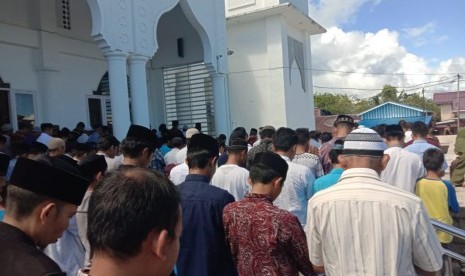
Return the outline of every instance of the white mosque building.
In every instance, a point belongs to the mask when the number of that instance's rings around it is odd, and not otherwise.
[[[309,17],[307,0],[152,0],[0,0],[0,125],[9,123],[16,127],[23,120],[32,122],[36,125],[46,122],[72,127],[81,120],[90,125],[111,124],[116,137],[122,139],[131,123],[157,128],[159,124],[178,120],[181,126],[201,123],[204,131],[211,134],[228,133],[237,126],[256,127],[266,125],[314,128],[313,99],[311,65],[311,35],[322,34],[326,30]]]

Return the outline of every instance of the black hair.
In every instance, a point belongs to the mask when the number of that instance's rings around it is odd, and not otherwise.
[[[440,149],[435,148],[431,148],[427,150],[426,150],[423,155],[423,164],[426,170],[429,171],[437,171],[442,168],[445,159],[444,154]]]
[[[310,134],[309,129],[305,128],[297,128],[295,131],[296,134],[298,139],[297,142],[298,146],[299,145],[305,146],[309,142],[310,138]]]
[[[171,139],[171,146],[172,148],[176,148],[182,146],[184,144],[184,140],[183,139],[178,137],[173,137],[175,138]]]
[[[273,143],[275,150],[283,151],[285,152],[289,151],[292,147],[296,145],[298,141],[298,138],[295,131],[289,128],[281,127],[276,132],[273,136]]]
[[[152,145],[146,142],[140,140],[133,137],[127,137],[122,141],[121,146],[121,150],[123,154],[123,156],[127,156],[131,158],[136,158],[140,156],[145,148],[149,148],[149,153],[151,153],[155,150]]]
[[[247,133],[244,127],[238,127],[231,133],[229,138],[230,140],[237,139],[244,139],[244,141],[247,137]]]
[[[340,145],[341,147],[344,143],[345,142],[341,139],[339,139],[335,141],[333,147],[330,151],[329,153],[329,157],[331,161],[331,163],[336,164],[338,164],[339,163],[338,158],[343,153],[343,149],[342,147],[338,148],[336,147],[335,149],[334,145]]]
[[[196,134],[192,136],[190,143],[188,147],[186,160],[189,168],[197,168],[202,169],[207,167],[208,163],[211,158],[218,157],[219,153],[219,146],[217,140],[214,138],[205,134]]]
[[[248,144],[246,140],[239,138],[235,138],[237,139],[230,140],[229,143],[228,152],[231,153],[239,153],[243,151],[247,151],[248,149]]]
[[[6,137],[2,135],[1,137],[0,135],[0,144],[6,144],[7,140]]]
[[[88,239],[93,251],[105,254],[111,257],[123,260],[136,256],[140,251],[143,242],[151,231],[158,231],[167,230],[169,237],[173,239],[177,239],[175,230],[180,217],[179,207],[180,203],[180,197],[175,185],[160,173],[149,169],[131,167],[113,171],[106,176],[98,183],[90,199],[88,213]]]
[[[256,128],[251,128],[250,133],[250,135],[257,135],[258,131]]]
[[[82,122],[78,122],[76,126],[76,128],[85,128],[85,124]]]
[[[21,220],[29,216],[38,205],[43,202],[49,200],[57,203],[57,201],[49,197],[39,194],[33,192],[13,185],[7,185],[6,207],[7,213],[11,216],[17,220]]]
[[[413,136],[414,135],[422,138],[426,138],[428,134],[428,129],[427,125],[424,122],[420,121],[415,121],[411,126]]]
[[[99,138],[97,145],[97,149],[102,151],[106,151],[108,150],[113,146],[117,147],[121,144],[120,143],[117,138],[111,135],[104,135]]]
[[[274,170],[262,164],[258,163],[259,164],[254,164],[250,166],[249,172],[249,176],[251,180],[252,183],[256,183],[269,184],[274,178],[283,177]],[[283,180],[284,181],[286,177],[284,177]]]
[[[372,130],[373,130],[379,134],[381,136],[379,137],[384,137],[386,126],[386,124],[381,124],[377,125],[373,127],[372,126]]]
[[[268,138],[272,138],[273,136],[276,132],[274,129],[268,128],[267,129],[263,129],[260,131],[260,135],[262,139]]]
[[[321,135],[321,132],[314,130],[310,131],[309,134],[310,138],[316,140],[320,139]]]
[[[322,134],[321,132],[321,142],[324,143],[325,143],[332,140],[333,137],[331,133],[327,132],[323,132]]]
[[[42,123],[40,127],[42,132],[44,132],[48,129],[53,129],[54,125],[53,127],[53,124],[49,123]]]

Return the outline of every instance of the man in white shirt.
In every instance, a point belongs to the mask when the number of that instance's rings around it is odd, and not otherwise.
[[[164,157],[165,165],[174,164],[176,164],[176,155],[183,147],[184,149],[184,142],[182,138],[178,137],[175,137],[171,139],[171,150],[167,153],[166,153]]]
[[[426,175],[426,171],[423,165],[422,159],[416,154],[408,151],[402,148],[404,139],[404,133],[402,127],[398,125],[388,125],[385,129],[384,137],[388,147],[383,153],[389,155],[389,161],[380,176],[382,182],[387,183],[409,192],[414,193],[414,189],[416,181]]]
[[[217,169],[211,181],[211,184],[227,191],[234,196],[236,201],[243,199],[245,195],[250,189],[248,182],[249,172],[244,168],[247,158],[248,143],[245,139],[237,139],[230,141],[228,148],[227,146],[228,154],[227,163]]]
[[[201,133],[195,128],[191,128],[186,131],[186,146],[185,146],[180,150],[176,153],[176,165],[178,165],[184,163],[187,155],[187,147],[189,144],[191,137],[196,134]]]
[[[53,130],[53,125],[50,123],[45,123],[41,124],[41,130],[42,132],[36,141],[44,145],[48,148],[49,143],[52,138]]]
[[[294,214],[299,220],[302,225],[306,225],[307,215],[307,203],[312,195],[313,185],[315,178],[310,169],[302,165],[291,162],[295,155],[298,138],[294,130],[282,127],[277,130],[273,137],[273,143],[275,151],[278,154],[287,162],[289,166],[286,179],[281,193],[273,203],[280,208],[288,211]]]
[[[119,151],[119,147],[120,143],[116,137],[109,135],[103,135],[105,136],[100,136],[100,137],[97,144],[97,154],[99,155],[103,155],[105,158],[106,164],[107,162],[108,171],[110,171],[118,167],[118,163],[122,163],[117,161],[115,157],[118,155]]]
[[[371,129],[363,128],[352,131],[345,139],[343,155],[344,165],[347,169],[342,175],[337,184],[316,194],[309,202],[308,212],[307,239],[309,246],[310,258],[316,272],[331,275],[392,275],[413,276],[418,274],[425,275],[433,275],[441,269],[443,251],[423,205],[417,196],[380,181],[379,174],[389,159],[384,153],[386,146],[380,136]]]

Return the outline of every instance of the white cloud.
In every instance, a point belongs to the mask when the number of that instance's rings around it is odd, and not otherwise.
[[[436,25],[434,22],[429,22],[424,25],[419,27],[409,28],[407,28],[403,29],[407,36],[413,38],[417,38],[427,33],[433,33]]]
[[[313,71],[314,82],[316,86],[353,88],[378,89],[378,91],[348,90],[339,90],[315,88],[314,92],[330,92],[351,94],[360,98],[373,96],[378,93],[385,84],[389,84],[400,87],[407,87],[443,79],[452,75],[431,75],[435,74],[449,74],[453,72],[463,72],[465,67],[465,58],[455,58],[440,62],[437,68],[429,66],[427,60],[409,52],[406,48],[399,44],[399,33],[385,29],[379,31],[375,33],[366,33],[354,31],[346,32],[336,27],[328,28],[328,33],[312,38],[312,50],[313,68],[336,71],[359,72],[352,74],[335,72]],[[427,94],[434,92],[432,91],[454,89],[452,83],[441,86],[427,88]],[[386,74],[359,74],[361,73],[388,73]],[[414,90],[407,93],[414,93]]]
[[[327,27],[336,26],[342,23],[352,22],[355,18],[356,14],[360,7],[368,3],[377,4],[383,0],[346,0],[342,1],[338,0],[309,0],[309,15],[319,23]]]

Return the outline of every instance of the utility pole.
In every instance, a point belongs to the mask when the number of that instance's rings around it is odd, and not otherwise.
[[[422,88],[423,105],[424,123],[426,124],[426,120],[427,116],[426,107],[425,92],[424,88]]]
[[[457,74],[457,134],[460,127],[460,76],[461,75]]]

